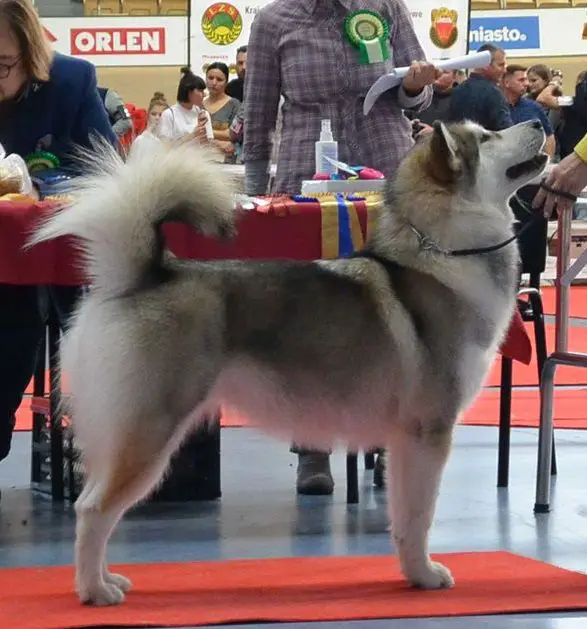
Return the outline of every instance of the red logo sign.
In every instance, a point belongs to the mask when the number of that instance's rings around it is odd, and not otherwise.
[[[87,29],[71,29],[70,33],[71,47],[71,54],[75,56],[102,55],[164,55],[166,50],[165,28],[89,28]]]
[[[46,39],[51,43],[53,43],[57,41],[57,37],[50,31],[45,27],[43,27],[43,31]]]

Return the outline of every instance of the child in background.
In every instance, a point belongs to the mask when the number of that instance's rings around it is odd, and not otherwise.
[[[159,126],[162,114],[170,106],[162,92],[155,92],[150,102],[147,110],[148,118],[147,126],[146,130],[135,139],[134,145],[145,141],[145,137],[152,141],[153,140],[158,139]]]

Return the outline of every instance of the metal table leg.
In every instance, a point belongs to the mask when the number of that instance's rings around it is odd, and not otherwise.
[[[499,424],[498,459],[498,467],[497,486],[501,488],[508,486],[509,480],[510,446],[511,424],[512,384],[512,360],[502,355],[501,360],[500,401]]]
[[[356,453],[352,453],[348,452],[346,461],[347,475],[347,504],[357,504],[359,501],[358,476],[358,457]]]
[[[65,501],[64,456],[64,441],[62,415],[60,408],[61,384],[58,353],[59,351],[60,329],[57,317],[49,318],[48,327],[48,342],[50,385],[49,393],[51,449],[51,481],[52,497],[54,501],[61,502]]]

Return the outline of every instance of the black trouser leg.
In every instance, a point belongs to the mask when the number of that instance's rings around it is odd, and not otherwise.
[[[0,284],[0,460],[5,459],[10,450],[12,435],[15,423],[15,414],[21,403],[23,395],[34,371],[37,353],[44,329],[44,318],[41,313],[38,288],[33,286],[19,286]]]
[[[290,445],[290,452],[300,455],[313,454],[331,454],[331,450],[325,451],[315,449],[311,449],[299,446],[294,443]]]
[[[53,285],[48,287],[48,294],[55,313],[58,317],[59,325],[62,330],[66,327],[67,322],[77,304],[78,299],[81,297],[83,288],[74,286],[63,286]]]

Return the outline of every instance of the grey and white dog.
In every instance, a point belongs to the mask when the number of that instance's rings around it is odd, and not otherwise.
[[[272,434],[321,449],[344,444],[354,449],[384,446],[389,450],[388,498],[394,541],[404,575],[411,584],[426,589],[449,587],[454,583],[449,569],[429,559],[428,540],[443,468],[448,458],[454,424],[478,393],[510,321],[515,303],[518,252],[514,243],[493,252],[457,257],[451,251],[486,247],[506,241],[512,234],[508,198],[520,187],[538,176],[545,167],[544,135],[539,123],[528,122],[494,134],[471,122],[453,126],[440,125],[405,158],[393,181],[366,251],[361,256],[333,261],[300,262],[185,262],[167,253],[160,229],[164,221],[183,221],[211,237],[227,238],[237,230],[232,193],[221,168],[203,150],[186,145],[172,149],[156,144],[123,162],[112,149],[102,148],[92,162],[93,173],[80,182],[75,203],[50,219],[36,234],[32,243],[67,235],[77,236],[85,245],[85,265],[93,287],[78,309],[62,346],[62,367],[68,378],[73,428],[85,462],[87,482],[77,502],[76,581],[81,601],[98,605],[120,604],[131,582],[107,570],[106,545],[117,522],[130,507],[154,490],[185,434],[224,404],[238,411]]]

